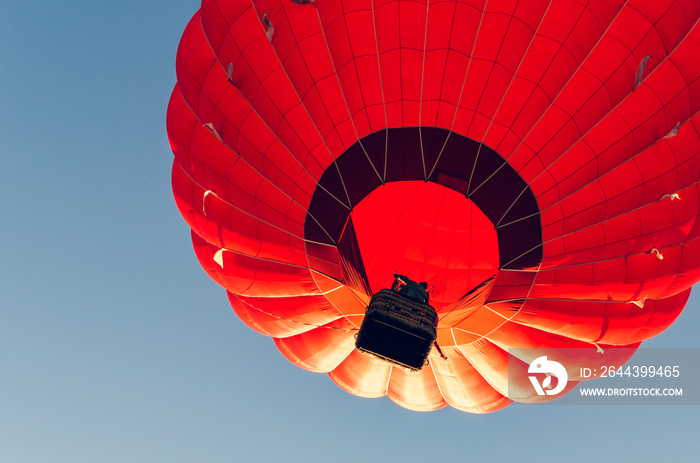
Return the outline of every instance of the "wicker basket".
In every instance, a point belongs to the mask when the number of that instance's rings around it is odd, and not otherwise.
[[[393,364],[407,368],[414,371],[420,370],[425,363],[436,337],[437,314],[430,305],[415,301],[389,289],[383,289],[373,296],[367,309],[366,314],[356,339],[356,349],[383,359]]]

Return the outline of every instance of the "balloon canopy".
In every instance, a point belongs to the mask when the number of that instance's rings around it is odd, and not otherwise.
[[[205,271],[226,290],[235,313],[251,328],[272,338],[283,355],[301,368],[326,373],[342,389],[361,397],[387,397],[405,408],[426,411],[449,406],[473,413],[495,412],[513,401],[542,402],[529,385],[508,384],[508,349],[580,347],[596,352],[633,352],[641,342],[665,330],[679,315],[700,275],[700,134],[700,3],[696,0],[317,0],[205,0],[184,31],[177,55],[177,81],[168,108],[167,129],[174,156],[172,183],[177,206],[191,228],[195,253]],[[430,285],[430,303],[438,313],[437,341],[447,359],[433,349],[421,371],[408,371],[355,349],[355,338],[372,295],[390,286],[395,271]],[[516,367],[526,372],[530,358],[519,358]]]

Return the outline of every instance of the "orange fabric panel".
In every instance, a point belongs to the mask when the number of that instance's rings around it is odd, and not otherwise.
[[[333,370],[329,374],[330,378],[340,387],[344,390],[357,396],[371,398],[382,397],[386,395],[390,375],[392,370],[392,366],[385,362],[375,357],[353,350],[349,356]]]
[[[487,413],[499,410],[510,404],[510,400],[492,388],[488,383],[456,347],[446,347],[441,347],[447,359],[443,360],[434,350],[431,354],[431,365],[442,394],[449,405],[460,410],[472,413]]]
[[[441,393],[433,372],[431,365],[426,365],[419,371],[413,372],[397,367],[392,368],[388,386],[387,395],[389,399],[405,408],[416,411],[433,411],[443,408],[448,405]]]
[[[301,368],[316,372],[331,372],[353,352],[356,328],[342,318],[322,326],[317,327],[312,330],[289,337],[283,338],[274,338],[275,345],[286,358]]]

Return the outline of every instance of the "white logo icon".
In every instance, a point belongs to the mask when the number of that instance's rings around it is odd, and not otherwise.
[[[561,392],[566,386],[568,379],[568,375],[566,369],[559,363],[555,361],[547,359],[546,355],[535,359],[530,365],[528,369],[528,373],[545,373],[547,376],[541,385],[535,376],[528,376],[538,395],[555,395]],[[552,389],[551,384],[552,375],[557,378],[557,386]]]

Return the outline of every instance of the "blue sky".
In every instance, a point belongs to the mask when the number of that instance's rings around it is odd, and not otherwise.
[[[408,412],[385,399],[363,400],[341,391],[325,376],[297,369],[280,355],[270,340],[245,327],[233,314],[223,290],[210,280],[194,259],[188,228],[175,208],[170,186],[171,155],[165,134],[165,110],[175,78],[175,52],[182,30],[199,5],[196,0],[99,2],[28,0],[0,4],[0,374],[0,462],[65,462],[320,461],[349,462],[357,459],[403,461],[589,461],[688,461],[700,451],[698,406],[655,407],[513,406],[492,415],[478,416],[447,409],[427,414]],[[699,347],[700,301],[696,293],[676,324],[645,347]]]

